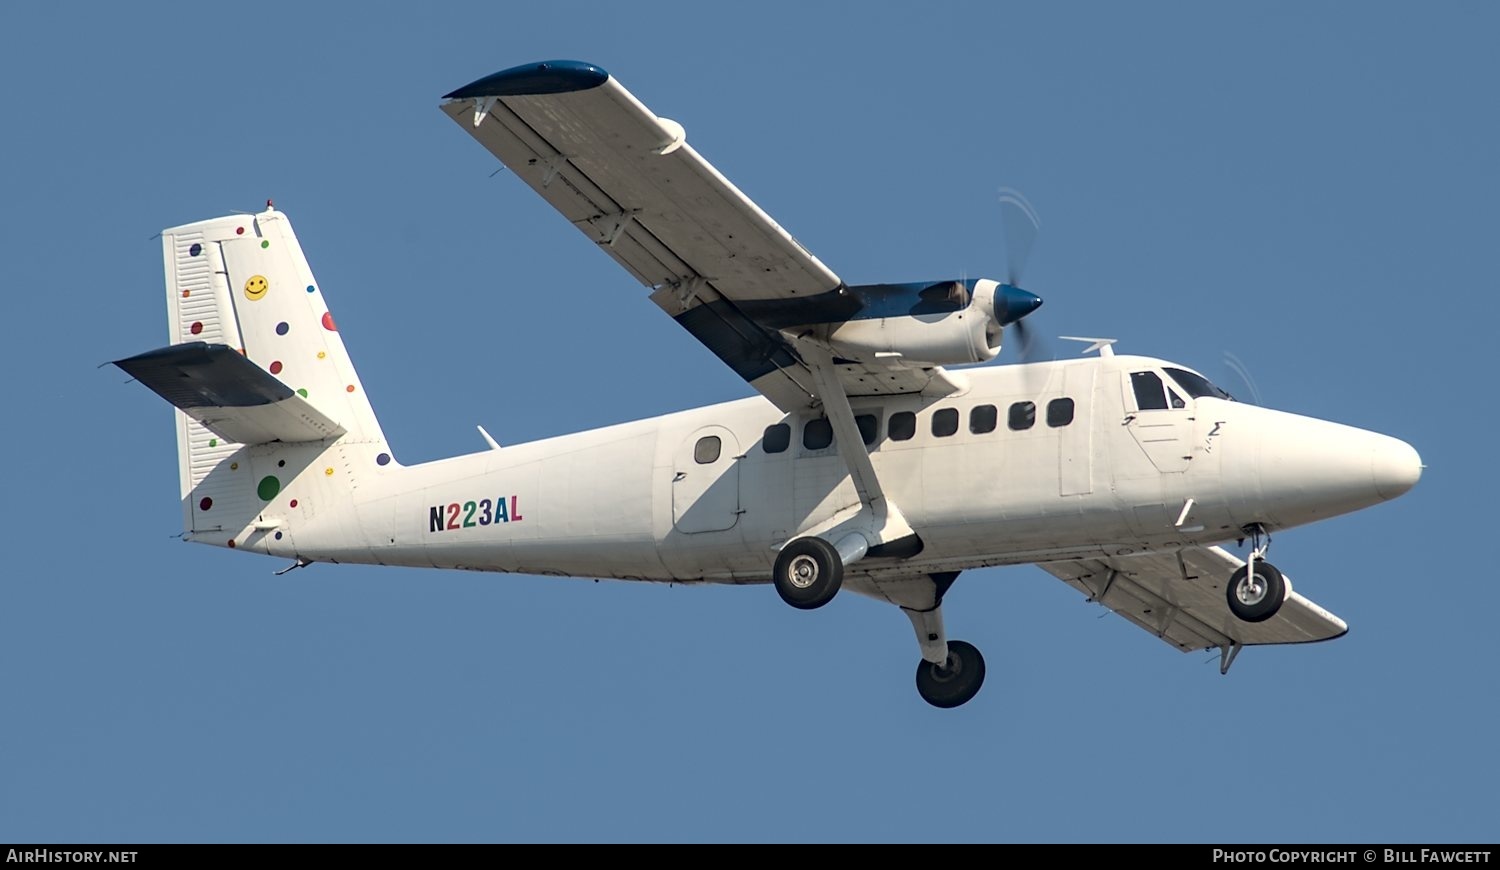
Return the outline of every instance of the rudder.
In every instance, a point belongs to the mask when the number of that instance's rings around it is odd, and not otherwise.
[[[386,440],[288,218],[269,205],[257,215],[234,215],[175,227],[162,232],[170,340],[173,348],[198,342],[232,347],[341,427],[344,433],[324,444],[337,444],[341,465],[379,467],[394,466]],[[223,532],[239,534],[238,519],[263,515],[267,492],[240,470],[252,457],[245,444],[230,442],[180,410],[176,415],[180,478],[185,530],[189,538],[224,544]]]

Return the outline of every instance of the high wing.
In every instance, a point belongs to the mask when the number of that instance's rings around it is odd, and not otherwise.
[[[682,126],[654,114],[603,70],[577,61],[556,61],[510,68],[448,93],[443,110],[652,292],[651,299],[780,409],[789,412],[822,404],[818,366],[829,365],[846,395],[952,391],[953,381],[939,366],[903,364],[898,357],[857,361],[807,351],[805,343],[784,330],[811,324],[833,324],[847,320],[868,304],[686,143]]]
[[[1313,642],[1339,637],[1348,632],[1348,626],[1339,618],[1290,589],[1280,610],[1270,619],[1257,623],[1241,622],[1228,608],[1224,586],[1233,572],[1246,563],[1220,547],[1188,547],[1178,551],[1110,558],[1040,563],[1040,567],[1147,631],[1183,651],[1240,646]]]

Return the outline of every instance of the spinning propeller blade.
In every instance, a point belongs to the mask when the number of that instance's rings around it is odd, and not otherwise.
[[[1006,308],[1002,321],[1013,331],[1016,340],[1019,361],[1026,362],[1050,359],[1051,355],[1038,335],[1026,325],[1025,317],[1042,304],[1039,298],[1019,288],[1021,277],[1040,229],[1040,220],[1034,208],[1018,190],[1002,186],[999,191],[1002,233],[1007,262],[1005,286],[1001,288]]]
[[[1020,286],[1021,276],[1040,229],[1040,220],[1035,210],[1019,191],[1008,187],[1001,187],[999,191],[999,201],[1001,208],[1002,234],[1007,258],[1006,284]]]

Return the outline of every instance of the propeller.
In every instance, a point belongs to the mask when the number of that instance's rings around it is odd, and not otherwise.
[[[1236,376],[1245,389],[1232,391],[1237,399],[1259,406],[1264,405],[1260,391],[1250,372],[1249,367],[1231,352],[1225,351],[1223,355],[1224,368]]]
[[[1018,190],[1002,186],[999,191],[1003,237],[1007,258],[1006,284],[1020,286],[1021,277],[1040,228],[1040,220],[1034,208]]]
[[[1002,235],[1007,261],[1005,284],[1001,287],[997,307],[1002,326],[1011,328],[1015,335],[1019,359],[1025,363],[1051,357],[1040,338],[1027,324],[1024,318],[1042,304],[1042,299],[1020,287],[1021,277],[1040,229],[1040,220],[1034,208],[1018,190],[1002,186],[999,190]]]

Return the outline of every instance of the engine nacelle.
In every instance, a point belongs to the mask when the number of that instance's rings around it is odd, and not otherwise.
[[[865,317],[846,321],[833,329],[828,340],[835,353],[846,359],[865,361],[898,359],[912,365],[954,365],[984,362],[994,358],[1000,350],[1003,325],[1029,313],[1039,303],[1020,305],[1016,293],[1036,300],[1031,294],[985,279],[916,285],[876,285],[848,288],[865,301]],[[1014,316],[1008,316],[1007,305],[1026,308]],[[895,309],[901,312],[871,318],[867,312],[883,313]]]

